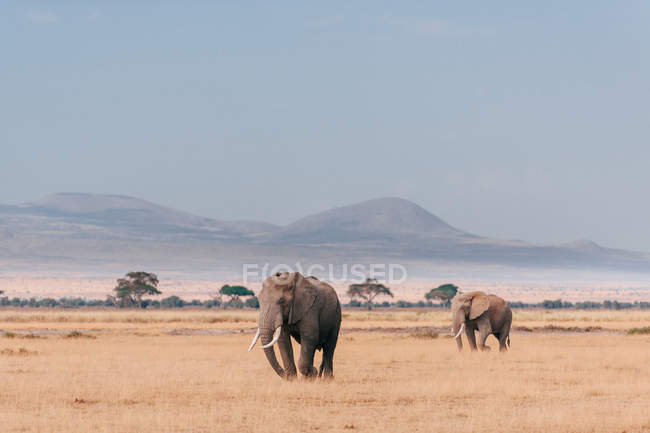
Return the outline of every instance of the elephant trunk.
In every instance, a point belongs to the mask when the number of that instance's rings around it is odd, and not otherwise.
[[[260,315],[259,326],[261,330],[260,337],[265,355],[269,363],[276,373],[281,377],[286,377],[284,370],[277,360],[274,348],[274,344],[279,338],[283,321],[281,312],[278,310],[270,307],[269,309],[261,310]]]
[[[267,328],[261,335],[261,340],[264,346],[268,345],[269,347],[264,348],[264,352],[269,363],[274,370],[279,376],[283,378],[285,377],[285,373],[283,369],[280,365],[276,357],[275,351],[273,345],[268,343],[271,343],[273,338],[272,336],[274,331],[272,328]]]

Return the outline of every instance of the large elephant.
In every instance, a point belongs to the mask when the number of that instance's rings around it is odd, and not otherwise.
[[[509,334],[512,321],[512,311],[505,300],[495,295],[488,295],[480,291],[476,291],[463,294],[457,294],[452,300],[451,308],[452,312],[452,327],[451,332],[456,340],[459,351],[463,348],[461,334],[464,327],[471,350],[476,352],[477,348],[475,337],[475,330],[479,331],[479,349],[484,350],[491,350],[484,342],[491,333],[499,340],[500,351],[506,351],[510,343]]]
[[[268,277],[263,283],[262,289],[258,297],[260,306],[258,329],[249,349],[250,352],[260,336],[268,362],[279,376],[286,379],[294,378],[297,374],[290,336],[300,344],[300,356],[297,370],[306,377],[322,376],[333,377],[333,358],[341,322],[341,308],[337,294],[331,286],[313,277],[306,278],[298,272],[293,273],[283,272]],[[323,349],[322,362],[318,373],[313,366],[314,351]],[[273,345],[277,342],[285,369],[279,365]]]

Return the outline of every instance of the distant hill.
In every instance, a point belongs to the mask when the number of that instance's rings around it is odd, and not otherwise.
[[[511,266],[576,268],[650,271],[649,254],[605,248],[585,239],[562,245],[540,245],[523,242],[492,239],[468,233],[452,226],[418,205],[400,198],[380,198],[328,210],[305,217],[283,227],[257,221],[224,221],[202,217],[128,196],[73,193],[60,193],[18,206],[0,205],[0,267],[34,268],[45,265],[63,269],[90,267],[148,265],[184,270],[239,266],[243,263],[280,262],[343,262],[352,263],[367,260],[381,260],[400,263],[439,263]]]
[[[155,239],[157,235],[165,238],[178,235],[195,236],[202,238],[236,239],[262,233],[273,232],[281,228],[268,223],[252,221],[220,221],[165,207],[143,200],[127,196],[77,193],[60,193],[47,196],[39,200],[18,206],[0,206],[0,225],[10,232],[37,233],[59,235],[84,235],[84,237],[109,238],[117,237],[134,240],[141,239]]]
[[[453,227],[421,207],[407,200],[399,198],[378,198],[347,206],[336,208],[305,217],[289,225],[273,237],[274,240],[290,243],[295,242],[301,244],[324,244],[341,243],[395,241],[400,242],[412,238],[420,239],[433,238],[456,239],[472,236]]]

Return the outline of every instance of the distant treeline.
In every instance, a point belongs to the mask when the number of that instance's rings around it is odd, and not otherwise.
[[[74,297],[66,297],[57,299],[51,298],[45,298],[41,299],[33,298],[16,298],[0,297],[0,307],[22,307],[45,308],[72,308],[95,307],[111,307],[120,308],[117,304],[115,298],[110,297],[105,300],[89,299]],[[168,309],[190,307],[217,308],[228,308],[241,309],[245,307],[250,308],[259,308],[259,303],[257,297],[249,297],[243,301],[239,298],[235,298],[224,302],[218,299],[188,301],[174,295],[158,300],[154,300],[146,299],[141,301],[139,305],[139,309]]]
[[[552,309],[578,309],[582,310],[597,309],[610,309],[614,310],[631,309],[650,309],[650,302],[623,302],[606,300],[602,302],[597,302],[587,301],[574,303],[558,299],[556,300],[547,300],[537,303],[526,303],[518,301],[508,302],[511,308],[529,308]],[[373,308],[384,308],[388,307],[409,308],[448,308],[448,306],[442,303],[439,304],[428,301],[408,302],[399,300],[395,302],[386,302],[373,304]],[[354,300],[349,303],[344,305],[348,307],[360,307],[366,305]]]
[[[158,300],[144,299],[138,306],[142,309],[171,309],[189,307],[241,309],[246,308],[259,309],[259,303],[257,298],[253,296],[243,300],[236,298],[226,301],[217,299],[203,300],[192,300],[188,301],[174,295]],[[66,297],[57,299],[51,298],[12,298],[6,297],[0,297],[0,307],[64,308],[103,307],[113,307],[118,308],[114,298],[110,297],[105,300],[89,299],[74,297]],[[606,300],[602,302],[587,301],[574,303],[559,299],[555,300],[547,300],[537,303],[527,303],[516,301],[508,303],[513,308],[567,309],[578,309],[582,310],[597,309],[623,310],[628,309],[650,309],[650,302],[623,302]],[[394,302],[373,303],[373,308],[435,308],[444,309],[449,307],[445,304],[428,301],[411,302],[399,300]],[[342,306],[356,308],[363,307],[367,305],[355,299]]]
[[[610,309],[614,310],[631,309],[650,309],[650,302],[641,301],[643,302],[636,301],[632,303],[606,300],[602,302],[591,302],[593,301],[577,302],[574,303],[559,299],[555,300],[545,300],[539,303],[508,302],[512,308],[532,308],[555,309],[570,309],[570,308],[583,310],[596,309]]]

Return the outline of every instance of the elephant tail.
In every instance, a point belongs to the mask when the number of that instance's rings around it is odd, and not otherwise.
[[[510,338],[508,334],[507,341],[507,345],[509,349],[511,347],[510,342]]]

